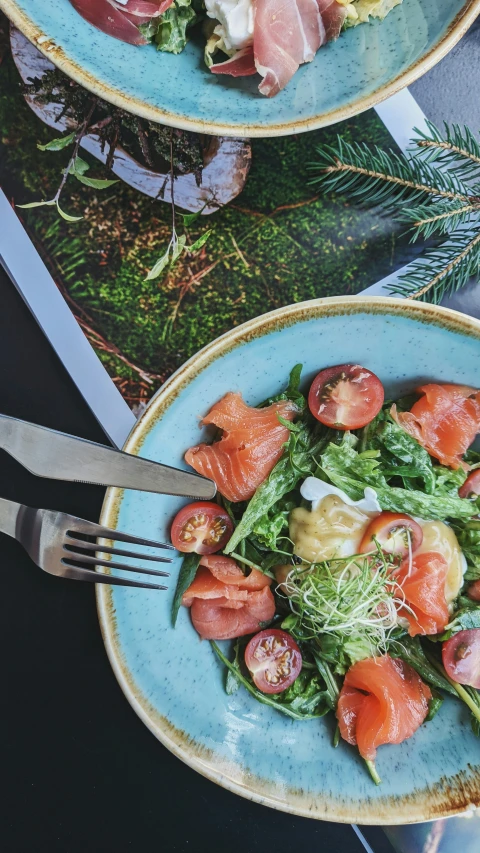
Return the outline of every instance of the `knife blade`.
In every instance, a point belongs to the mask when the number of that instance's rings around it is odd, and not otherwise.
[[[216,493],[216,487],[214,482],[195,473],[185,471],[139,457],[67,434],[4,415],[0,415],[0,446],[32,473],[40,477],[109,486],[200,499],[212,499]]]

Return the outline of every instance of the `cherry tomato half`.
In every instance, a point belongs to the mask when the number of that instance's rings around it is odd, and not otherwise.
[[[480,580],[476,580],[468,586],[467,594],[469,598],[475,601],[480,601]]]
[[[213,502],[200,502],[190,504],[182,508],[173,520],[171,531],[171,537],[172,543],[177,550],[187,553],[193,552],[204,555],[215,553],[223,549],[230,538],[233,531],[233,524],[227,512],[217,504]]]
[[[476,469],[469,474],[464,483],[459,489],[458,493],[461,498],[466,498],[475,497],[480,495],[480,469]]]
[[[458,683],[472,686],[476,689],[480,689],[480,629],[470,629],[459,632],[442,644],[442,654],[443,664],[449,677]]]
[[[383,551],[405,557],[409,552],[409,544],[408,539],[410,538],[411,551],[415,552],[423,542],[423,532],[421,527],[414,519],[407,515],[385,511],[370,522],[361,541],[359,549],[361,553],[368,553],[376,550],[374,538],[378,541]]]
[[[324,425],[340,430],[357,429],[369,424],[380,410],[384,400],[384,389],[378,377],[366,368],[355,364],[345,364],[322,370],[313,381],[308,398],[308,404],[312,415]]]
[[[293,683],[299,674],[302,667],[302,657],[299,647],[292,637],[284,631],[277,629],[266,629],[253,637],[245,648],[245,663],[257,688],[261,691],[268,694],[276,694],[284,691]]]

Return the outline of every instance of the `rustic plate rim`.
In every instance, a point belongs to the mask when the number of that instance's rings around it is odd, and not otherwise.
[[[121,688],[133,709],[155,737],[175,755],[206,778],[245,798],[275,809],[300,816],[335,822],[382,825],[389,825],[422,822],[460,814],[471,808],[480,806],[480,786],[464,797],[462,802],[451,797],[445,788],[429,806],[427,790],[424,804],[420,792],[415,797],[413,807],[409,795],[402,808],[402,797],[385,804],[378,803],[379,810],[366,816],[359,811],[345,809],[335,812],[335,801],[320,800],[314,813],[310,806],[281,801],[268,792],[262,793],[229,777],[228,768],[213,767],[200,753],[196,754],[189,738],[174,728],[174,724],[161,718],[136,685],[123,658],[117,636],[115,614],[111,596],[112,588],[105,585],[96,585],[97,609],[101,631],[110,663]],[[242,343],[281,327],[317,317],[361,313],[366,310],[376,314],[408,316],[480,340],[480,320],[446,308],[389,297],[342,297],[321,298],[283,307],[259,316],[229,331],[203,348],[176,371],[156,393],[128,437],[123,449],[137,455],[146,436],[179,393],[196,375],[223,354]],[[111,487],[106,494],[102,509],[100,523],[115,529],[123,490]],[[256,785],[265,784],[265,780],[256,780]],[[438,796],[443,796],[443,801],[439,803]]]
[[[211,122],[191,119],[151,105],[139,98],[130,97],[85,71],[31,21],[29,15],[19,8],[17,0],[0,0],[0,8],[12,22],[46,56],[63,72],[99,97],[127,111],[150,121],[198,133],[242,138],[263,137],[274,137],[315,130],[350,118],[375,106],[409,85],[440,61],[457,43],[480,13],[480,0],[467,0],[441,38],[425,55],[388,83],[380,87],[370,94],[350,104],[302,121],[294,121],[266,126],[262,124],[257,125],[233,126],[220,122]]]

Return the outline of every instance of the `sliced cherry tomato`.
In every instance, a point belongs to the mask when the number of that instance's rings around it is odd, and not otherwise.
[[[405,557],[409,552],[409,537],[412,554],[419,548],[423,540],[423,532],[421,526],[412,518],[408,515],[384,511],[370,522],[361,541],[359,549],[361,553],[368,553],[376,550],[374,539],[378,541],[383,551]]]
[[[204,555],[216,553],[224,548],[233,531],[233,524],[227,512],[217,504],[212,502],[199,502],[190,504],[182,508],[174,519],[171,529],[171,539],[174,546],[177,550],[187,553],[193,552]]]
[[[470,584],[468,588],[467,593],[469,598],[475,601],[480,601],[480,579]]]
[[[458,493],[461,498],[466,498],[475,497],[480,495],[480,469],[476,469],[469,474],[464,483],[459,489]]]
[[[355,364],[345,364],[322,370],[315,378],[309,391],[308,404],[312,415],[324,425],[340,430],[357,429],[369,424],[380,410],[384,400],[384,389],[378,377],[366,368]]]
[[[266,694],[276,694],[284,691],[293,683],[299,674],[302,667],[302,657],[299,647],[292,637],[284,631],[277,629],[266,629],[253,637],[245,648],[245,663],[258,689]]]
[[[480,629],[470,629],[459,632],[442,644],[442,654],[443,664],[448,675],[453,681],[480,689]]]

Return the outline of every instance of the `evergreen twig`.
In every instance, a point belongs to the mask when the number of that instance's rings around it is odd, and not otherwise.
[[[324,190],[342,192],[364,205],[379,205],[389,212],[394,212],[396,220],[407,225],[412,243],[420,239],[426,240],[435,237],[441,241],[439,245],[427,249],[421,257],[409,264],[405,273],[390,288],[390,292],[407,298],[438,302],[462,288],[472,276],[478,277],[480,272],[480,142],[469,128],[445,124],[443,135],[431,122],[427,122],[427,131],[416,130],[417,136],[413,141],[409,156],[359,143],[348,143],[338,137],[337,147],[327,146],[317,149],[319,158],[311,167],[316,173],[311,183],[321,185]]]

